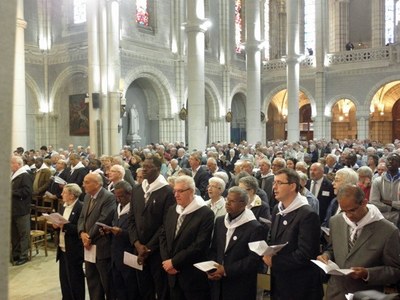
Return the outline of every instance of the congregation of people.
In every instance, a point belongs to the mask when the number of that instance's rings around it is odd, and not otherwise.
[[[54,150],[52,146],[42,146],[39,151],[16,148],[11,159],[12,208],[10,261],[17,266],[29,263],[29,245],[32,207],[47,198],[57,203],[54,209],[69,222],[54,225],[62,300],[85,300],[85,279],[90,299],[186,299],[190,300],[223,299],[255,299],[264,292],[257,284],[258,274],[270,275],[270,298],[280,300],[346,299],[347,294],[375,293],[399,290],[400,276],[400,140],[387,144],[366,140],[313,140],[294,143],[283,141],[271,141],[249,145],[246,141],[236,144],[213,143],[204,151],[189,149],[182,143],[161,143],[139,148],[124,146],[119,154],[98,156],[88,147],[69,145],[67,149]],[[312,260],[327,264],[333,261],[342,269],[352,269],[345,276],[327,275]],[[270,246],[285,245],[277,252],[260,255],[249,249],[249,243],[264,241]],[[212,261],[212,268],[202,271],[194,264]],[[134,255],[135,268],[128,265],[127,260]]]

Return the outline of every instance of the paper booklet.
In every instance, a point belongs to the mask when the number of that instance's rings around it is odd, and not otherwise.
[[[138,264],[137,259],[138,261],[138,256],[137,256],[126,251],[124,251],[123,261],[125,265],[129,266],[138,270],[143,270],[143,265]]]
[[[51,213],[50,215],[46,213],[41,214],[49,221],[56,225],[61,225],[69,223],[71,223],[60,214],[55,212],[56,213]]]
[[[330,236],[330,228],[322,226],[321,229],[322,233],[323,232],[328,236]]]
[[[108,229],[112,229],[112,227],[106,224],[100,222],[96,222],[95,224],[103,228]]]
[[[58,176],[54,176],[54,182],[59,184],[66,185],[67,183],[65,180]]]
[[[200,270],[204,272],[212,272],[216,270],[216,265],[218,265],[218,263],[214,261],[205,261],[203,262],[197,263],[192,266],[194,266]]]
[[[260,256],[269,255],[274,255],[277,253],[284,247],[289,243],[287,242],[283,244],[282,244],[270,246],[264,241],[255,241],[257,242],[252,242],[248,243],[249,249],[254,252]]]
[[[326,274],[333,275],[342,276],[347,275],[355,271],[351,269],[340,269],[338,265],[329,259],[328,264],[325,264],[325,263],[318,260],[310,260],[322,269]]]

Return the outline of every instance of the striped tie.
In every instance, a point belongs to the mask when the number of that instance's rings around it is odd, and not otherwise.
[[[179,231],[184,220],[186,215],[181,215],[183,214],[179,215],[178,219],[177,220],[175,235],[175,237],[176,237]]]
[[[352,233],[351,227],[350,230],[348,242],[348,251],[350,251],[354,246],[357,240],[358,236],[358,234],[356,230],[353,238],[352,240],[351,231]]]

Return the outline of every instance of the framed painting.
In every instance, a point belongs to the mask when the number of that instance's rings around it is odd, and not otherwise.
[[[89,136],[89,108],[88,103],[85,103],[86,94],[79,94],[75,95],[69,95],[69,126],[70,136]]]

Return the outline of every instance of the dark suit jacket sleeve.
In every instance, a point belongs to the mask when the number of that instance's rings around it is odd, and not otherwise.
[[[12,185],[12,194],[13,198],[20,198],[25,199],[32,196],[32,178],[28,173],[24,174],[26,173],[20,175],[13,180],[13,184],[18,182],[18,184]]]
[[[97,222],[100,222],[109,225],[111,225],[116,205],[115,195],[111,194],[107,194],[102,197],[106,197],[103,202],[102,205],[99,217],[98,216]],[[89,231],[88,233],[92,241],[92,242],[101,235],[98,226],[92,226]]]
[[[175,198],[172,189],[168,189],[168,190],[164,205],[164,215],[163,213],[164,218],[163,223],[165,223],[165,221],[167,214],[168,210],[171,206],[175,204]],[[146,245],[147,247],[153,251],[159,249],[160,234],[162,228],[160,227],[154,234]]]
[[[315,259],[316,254],[314,249],[319,249],[320,233],[320,223],[319,218],[317,214],[313,212],[308,212],[301,220],[298,226],[299,230],[298,235],[298,242],[297,246],[293,245],[295,247],[294,251],[286,253],[283,251],[272,257],[272,267],[281,270],[292,270],[298,268],[303,268],[309,264],[311,259]],[[286,247],[290,246],[290,241],[289,243]]]
[[[172,263],[175,269],[179,270],[183,266],[187,265],[191,265],[197,261],[195,260],[202,256],[206,254],[204,249],[208,249],[210,245],[211,237],[212,232],[214,224],[214,213],[210,210],[206,210],[201,217],[202,219],[200,225],[201,230],[199,230],[197,235],[195,239],[192,244],[188,247],[176,253],[172,258]]]
[[[249,255],[228,265],[224,265],[226,276],[230,278],[243,276],[243,273],[247,271],[256,270],[261,262],[260,257],[255,253],[249,250]],[[265,239],[265,232],[263,226],[259,225],[250,233],[250,238],[248,242],[260,241]]]

